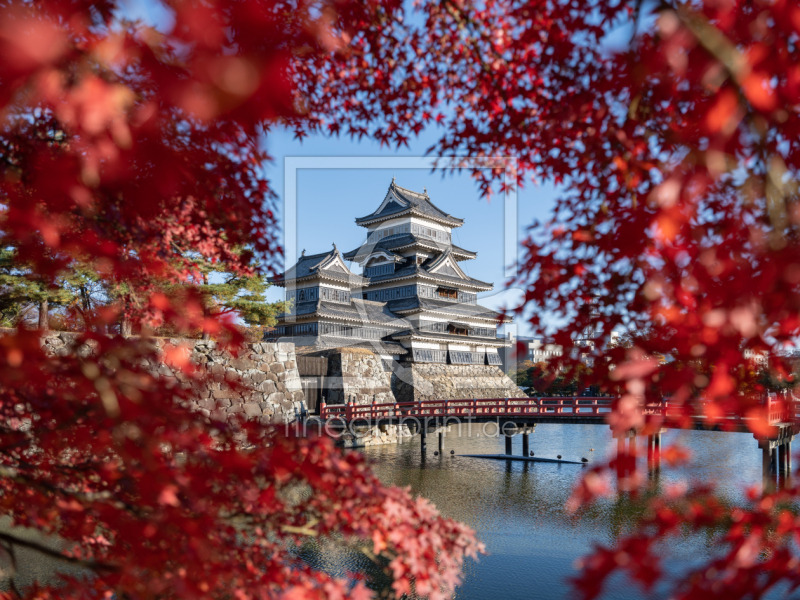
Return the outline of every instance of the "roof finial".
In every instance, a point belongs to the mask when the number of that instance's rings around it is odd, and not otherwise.
[[[392,179],[392,184],[395,184],[395,179],[396,179],[394,175]]]
[[[425,186],[423,189],[425,195],[427,195],[427,189]]]
[[[333,250],[336,251],[337,251],[337,248],[335,242],[333,244]]]
[[[301,256],[305,256],[306,251],[307,250],[303,249],[301,255]]]

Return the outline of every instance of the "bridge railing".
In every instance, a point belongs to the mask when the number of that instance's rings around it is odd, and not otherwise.
[[[581,417],[603,419],[611,412],[614,398],[604,397],[540,397],[534,398],[458,399],[452,400],[426,400],[415,402],[372,404],[359,405],[352,403],[336,405],[329,405],[323,402],[320,407],[320,418],[324,420],[355,421],[375,421],[406,418],[447,417],[528,417],[535,416],[553,418],[570,418]],[[768,422],[773,423],[793,421],[800,421],[800,400],[795,400],[791,394],[768,395],[762,402]],[[659,402],[650,402],[639,408],[645,415],[654,417],[706,419],[703,404],[684,405],[672,403],[666,399]],[[740,421],[748,416],[731,412],[717,418]]]
[[[427,400],[417,402],[370,404],[359,405],[352,403],[337,405],[329,405],[323,402],[320,407],[320,416],[323,420],[334,419],[348,422],[361,420],[368,421],[402,418],[439,417],[502,416],[506,417],[539,415],[573,417],[578,416],[603,416],[611,411],[613,398],[603,397],[549,397],[547,398],[505,398],[483,399]]]

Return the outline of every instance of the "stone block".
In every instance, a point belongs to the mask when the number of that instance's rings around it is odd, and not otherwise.
[[[243,410],[245,415],[249,418],[254,418],[262,415],[262,408],[257,403],[252,402],[243,404]]]
[[[266,376],[263,372],[257,371],[253,371],[249,376],[253,383],[256,384],[260,383],[266,380]]]
[[[267,397],[267,402],[273,404],[277,404],[285,399],[285,395],[281,392],[274,392]]]
[[[277,374],[282,373],[286,370],[285,369],[284,365],[279,363],[275,363],[270,366],[270,371]]]
[[[269,381],[265,381],[256,386],[257,390],[268,394],[277,391],[275,382]]]
[[[215,399],[230,399],[235,398],[239,395],[230,390],[215,390],[211,393]]]
[[[283,363],[283,364],[285,368],[287,371],[296,368],[296,362],[293,360],[288,360]]]
[[[252,360],[245,358],[241,358],[231,361],[230,366],[234,369],[243,371],[246,370],[257,368],[257,363]]]

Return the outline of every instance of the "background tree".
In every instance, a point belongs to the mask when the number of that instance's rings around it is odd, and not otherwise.
[[[2,317],[2,327],[15,327],[21,324],[23,320],[35,317],[35,325],[42,330],[48,330],[50,326],[50,310],[56,306],[67,307],[74,301],[74,296],[66,287],[63,278],[52,280],[38,276],[32,269],[21,260],[16,249],[9,247],[0,250],[0,313]]]
[[[538,362],[526,361],[519,365],[519,369],[510,375],[517,385],[523,388],[530,397],[547,397],[574,396],[585,394],[588,390],[583,383],[591,372],[590,368],[581,364],[572,370],[563,369],[556,364],[551,364],[547,362]]]

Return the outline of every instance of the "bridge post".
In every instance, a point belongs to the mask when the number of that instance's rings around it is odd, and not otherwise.
[[[527,432],[522,434],[522,455],[526,457],[529,456],[529,432],[528,434]]]
[[[778,451],[777,446],[771,449],[771,471],[773,476],[777,476],[778,472]]]
[[[504,434],[505,438],[505,454],[510,456],[511,454],[512,456],[512,436],[510,435]]]
[[[773,490],[771,468],[772,449],[770,448],[770,444],[768,440],[762,442],[762,493],[768,493]]]
[[[440,456],[443,452],[444,430],[444,426],[440,424],[439,428],[438,437],[438,450],[440,454]]]
[[[777,449],[778,451],[778,470],[780,474],[786,474],[785,462],[786,464],[786,447],[785,443],[779,444]]]
[[[427,447],[427,423],[424,418],[422,424],[420,428],[420,436],[421,450],[423,457],[426,453]]]
[[[661,448],[662,434],[660,430],[658,433],[653,435],[654,462],[654,466],[657,472],[660,472],[661,468]]]
[[[790,475],[792,470],[791,459],[791,438],[785,443],[786,451],[786,461],[785,465],[786,473]]]

